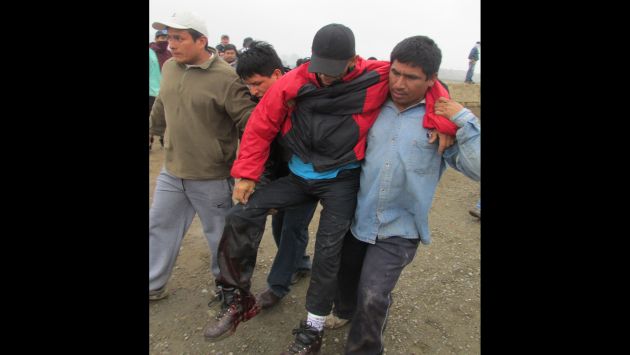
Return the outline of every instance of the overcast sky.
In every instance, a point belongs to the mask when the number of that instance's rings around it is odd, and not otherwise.
[[[468,70],[467,56],[470,50],[480,38],[480,0],[318,0],[302,1],[270,0],[149,0],[149,40],[153,41],[155,30],[150,26],[154,21],[166,19],[178,10],[191,10],[205,18],[211,47],[219,43],[221,34],[229,34],[231,43],[240,49],[244,38],[249,37],[271,43],[283,59],[309,56],[313,37],[320,28],[331,23],[341,23],[354,31],[357,53],[365,58],[373,56],[387,61],[394,46],[403,39],[415,35],[426,35],[435,40],[442,52],[442,69]],[[475,68],[475,73],[481,73],[481,60]],[[294,67],[295,60],[286,64]]]

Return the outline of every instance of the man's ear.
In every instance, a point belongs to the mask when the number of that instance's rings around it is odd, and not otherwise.
[[[434,86],[434,85],[438,78],[437,75],[437,73],[435,73],[426,81],[428,82],[428,86],[430,87]]]
[[[277,68],[277,69],[274,70],[270,76],[271,78],[278,79],[282,76],[282,74],[281,70]]]

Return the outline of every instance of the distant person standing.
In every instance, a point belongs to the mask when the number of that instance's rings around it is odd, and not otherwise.
[[[472,48],[468,57],[469,61],[469,68],[466,75],[465,83],[475,84],[473,83],[476,83],[472,80],[476,63],[479,59],[480,49],[480,41],[475,43],[477,44]]]
[[[155,35],[155,42],[149,43],[149,117],[151,112],[153,104],[159,92],[161,76],[161,70],[165,61],[173,56],[168,48],[167,34],[167,30],[158,30]],[[149,149],[150,151],[154,140],[153,136],[149,134]],[[164,138],[161,134],[160,139],[161,146],[164,147]]]
[[[224,47],[224,54],[223,59],[234,68],[236,68],[238,61],[238,56],[236,46],[232,44],[226,44]]]
[[[223,34],[221,37],[220,43],[216,45],[217,52],[218,52],[220,57],[223,57],[225,50],[225,46],[229,44],[230,43],[230,39],[228,35],[227,34]]]
[[[243,41],[243,46],[238,53],[239,55],[247,51],[250,47],[253,42],[254,42],[252,37],[246,37]]]

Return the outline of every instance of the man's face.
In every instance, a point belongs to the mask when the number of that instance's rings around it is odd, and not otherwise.
[[[349,60],[347,64],[342,73],[336,76],[332,76],[325,74],[321,73],[317,73],[317,75],[320,81],[324,87],[326,87],[330,86],[335,83],[341,81],[344,76],[348,73],[350,68],[355,64],[356,59],[355,58],[357,57],[353,57],[353,58]]]
[[[178,63],[185,64],[200,64],[204,61],[205,46],[207,39],[203,36],[194,41],[188,30],[182,30],[170,28],[168,30],[168,37],[169,47],[171,50],[173,57]]]
[[[426,92],[434,83],[436,78],[436,73],[429,79],[425,74],[422,68],[405,64],[395,60],[391,65],[389,75],[389,88],[392,100],[399,109],[402,110],[422,100],[425,96]]]
[[[227,37],[223,37],[225,38],[221,38],[221,43],[222,45],[226,45],[229,44],[229,38]]]
[[[223,58],[226,62],[231,63],[235,61],[237,57],[237,54],[235,50],[229,49],[230,50],[225,50]]]
[[[159,35],[161,36],[157,36],[155,39],[156,42],[163,42],[168,41],[168,40],[166,35]]]
[[[262,98],[266,92],[275,82],[278,79],[282,76],[280,69],[275,69],[271,76],[262,76],[258,74],[251,76],[244,80],[244,81],[252,95],[258,98]]]

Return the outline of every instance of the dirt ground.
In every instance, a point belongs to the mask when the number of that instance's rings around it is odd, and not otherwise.
[[[480,354],[480,222],[468,213],[480,197],[479,184],[449,168],[442,178],[437,190],[430,216],[432,243],[427,246],[421,244],[413,262],[405,268],[393,293],[393,303],[385,332],[385,354]],[[168,285],[170,297],[156,302],[149,302],[149,354],[279,354],[293,339],[291,332],[306,315],[304,304],[309,278],[302,279],[278,305],[239,325],[235,334],[219,341],[206,341],[203,336],[203,328],[219,308],[216,302],[210,309],[207,304],[215,283],[209,269],[210,255],[199,221],[197,216],[184,239],[174,271]],[[260,247],[257,264],[252,282],[252,292],[257,293],[266,288],[266,277],[276,252],[276,248],[271,232],[269,219]],[[321,354],[342,354],[348,327],[335,330],[326,330]],[[163,163],[163,152],[156,138],[153,149],[149,154],[150,164],[150,207],[157,175]],[[314,238],[318,223],[320,206],[309,228],[311,237],[307,250],[311,256],[314,248]],[[480,117],[480,109],[474,109],[475,113]]]

